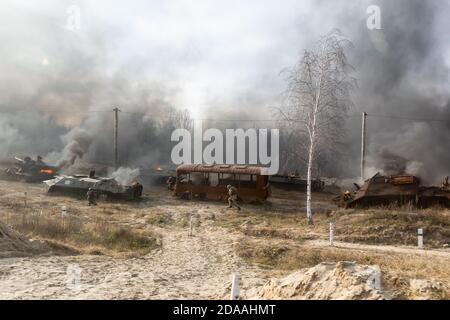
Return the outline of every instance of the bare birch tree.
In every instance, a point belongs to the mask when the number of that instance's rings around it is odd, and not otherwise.
[[[312,171],[319,156],[324,152],[333,151],[343,135],[343,123],[349,109],[353,104],[351,100],[350,92],[356,85],[356,80],[349,75],[353,68],[348,64],[345,50],[352,46],[351,42],[343,37],[339,30],[334,30],[318,40],[313,50],[305,50],[301,59],[291,68],[283,71],[286,76],[287,83],[286,98],[286,105],[278,110],[283,119],[289,124],[289,129],[294,131],[300,138],[296,147],[301,152],[306,151],[305,158],[307,169],[307,214],[308,224],[313,224],[311,201],[312,185]]]

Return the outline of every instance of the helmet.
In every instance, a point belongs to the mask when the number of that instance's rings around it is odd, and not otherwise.
[[[229,189],[233,187],[231,185],[227,185],[227,189]]]

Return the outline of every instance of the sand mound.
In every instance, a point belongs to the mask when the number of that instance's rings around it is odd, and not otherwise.
[[[418,300],[433,300],[448,299],[448,288],[441,282],[435,280],[415,279],[411,279],[410,282],[410,294],[408,298]]]
[[[381,273],[379,267],[358,265],[351,262],[340,262],[336,263],[322,263],[312,268],[300,270],[281,279],[272,279],[261,288],[254,299],[289,299],[293,300],[316,299],[341,300],[368,299],[386,299],[381,290]]]
[[[0,223],[0,258],[21,257],[45,252],[50,250],[46,244],[39,241],[32,241],[28,239],[24,236],[13,230],[5,224]]]

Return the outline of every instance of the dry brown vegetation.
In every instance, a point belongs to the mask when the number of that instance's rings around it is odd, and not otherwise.
[[[246,261],[251,264],[255,264],[263,268],[280,271],[292,271],[304,268],[312,267],[323,262],[329,262],[350,261],[364,265],[379,265],[384,275],[384,283],[385,287],[392,291],[394,297],[400,299],[407,298],[409,287],[408,279],[426,279],[433,278],[447,284],[450,278],[450,271],[448,259],[438,257],[434,257],[431,263],[429,256],[409,255],[393,253],[387,254],[374,251],[365,251],[351,250],[343,248],[329,247],[314,247],[305,245],[269,244],[263,244],[259,241],[248,240],[239,244],[237,248],[238,254]],[[443,299],[450,298],[450,292],[447,290]]]
[[[218,219],[217,226],[239,230],[247,236],[276,238],[297,240],[320,239],[328,239],[329,222],[334,223],[335,233],[335,239],[339,241],[352,242],[364,244],[406,245],[413,246],[417,244],[417,228],[424,228],[425,246],[429,248],[438,248],[450,245],[450,210],[438,209],[417,210],[413,213],[406,208],[386,209],[386,208],[359,210],[352,209],[346,210],[342,209],[318,213],[314,216],[315,226],[307,226],[304,213],[297,211],[296,213],[286,212],[261,211],[256,208],[247,208],[244,213],[224,215]]]
[[[425,246],[431,248],[438,248],[450,244],[450,210],[444,210],[440,208],[433,208],[435,209],[420,210],[413,212],[406,209],[402,210],[397,209],[389,210],[384,209],[354,210],[340,210],[334,213],[333,218],[336,222],[336,231],[337,239],[342,241],[375,244],[389,244],[408,245],[413,246],[417,244],[417,232],[418,228],[423,228],[424,232]]]
[[[146,217],[146,223],[160,227],[179,227],[183,228],[189,226],[190,214],[179,214],[175,217],[174,215],[168,213],[158,212],[149,212]]]
[[[67,245],[76,251],[94,254],[109,254],[131,252],[138,254],[145,254],[156,248],[158,242],[157,237],[154,233],[133,230],[115,225],[110,223],[105,220],[97,219],[91,222],[87,222],[75,216],[69,215],[64,216],[35,213],[25,213],[21,214],[6,214],[1,217],[1,221],[9,225],[17,231],[24,234],[29,237],[41,239],[53,243]]]
[[[127,214],[134,205],[118,203],[106,203],[98,208],[88,207],[85,201],[80,201],[76,198],[66,197],[53,197],[45,195],[39,186],[31,184],[24,185],[13,182],[9,183],[12,193],[0,196],[0,222],[10,225],[14,229],[28,237],[46,241],[54,248],[64,246],[67,253],[84,253],[113,255],[127,253],[135,255],[145,254],[158,247],[159,235],[149,230],[144,230],[137,228],[131,228],[121,223],[119,214]],[[66,205],[68,213],[62,218],[61,214],[61,206]],[[25,185],[29,192],[14,192],[16,187],[21,191]]]

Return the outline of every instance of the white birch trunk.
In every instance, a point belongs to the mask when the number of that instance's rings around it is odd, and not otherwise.
[[[323,68],[321,68],[321,73],[319,78],[319,82],[317,88],[316,98],[313,111],[313,117],[310,130],[309,129],[310,141],[309,152],[308,157],[307,180],[307,221],[309,225],[313,225],[312,208],[312,169],[314,158],[315,139],[316,131],[317,118],[318,114],[319,104],[321,93],[322,80],[323,72]]]
[[[311,144],[309,150],[308,162],[307,171],[307,220],[309,225],[313,225],[312,212],[311,204],[312,192],[311,180],[312,169],[313,149],[313,144]]]

